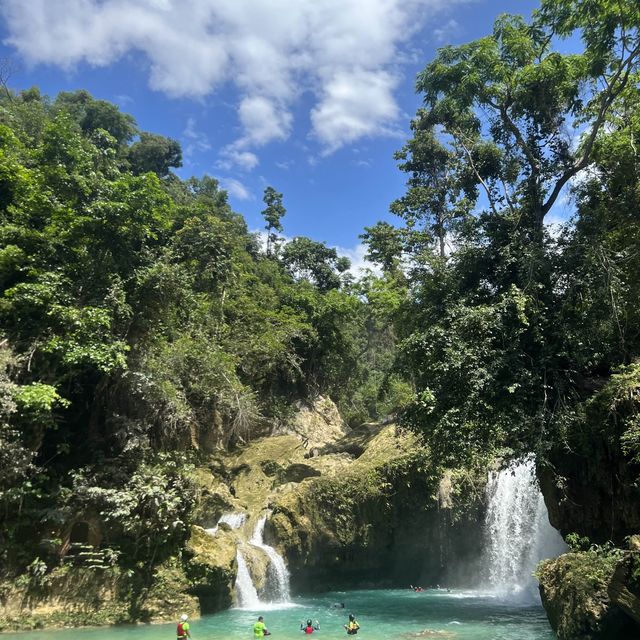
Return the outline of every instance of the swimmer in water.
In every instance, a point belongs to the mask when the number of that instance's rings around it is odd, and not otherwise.
[[[320,629],[319,621],[317,620],[313,624],[311,619],[309,619],[305,622],[301,622],[300,629],[302,631],[306,634],[311,634],[315,631],[319,631]]]

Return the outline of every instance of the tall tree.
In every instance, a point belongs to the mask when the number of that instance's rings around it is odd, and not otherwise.
[[[391,204],[390,210],[408,223],[405,238],[415,251],[424,244],[429,249],[435,248],[440,259],[444,259],[447,251],[447,242],[455,242],[454,236],[458,226],[469,214],[476,193],[475,186],[469,175],[468,163],[464,159],[460,163],[460,156],[455,147],[450,148],[443,144],[432,127],[422,128],[422,119],[420,115],[411,125],[414,135],[394,157],[400,161],[400,170],[410,174],[407,184],[407,193]]]
[[[534,240],[541,242],[544,220],[565,185],[589,164],[594,143],[612,104],[628,84],[640,60],[640,16],[636,3],[613,2],[609,0],[544,0],[531,25],[520,16],[504,15],[497,20],[492,35],[458,47],[445,47],[418,76],[417,89],[423,93],[425,109],[419,116],[419,127],[444,133],[465,155],[479,188],[483,190],[493,212],[505,207],[515,214]],[[586,50],[578,54],[562,54],[552,49],[554,38],[568,36],[580,29]],[[477,165],[478,155],[494,157],[493,171],[487,172]],[[578,145],[572,144],[578,123],[584,132]]]
[[[266,252],[268,256],[277,251],[278,237],[278,232],[282,234],[283,228],[281,221],[282,217],[286,214],[286,210],[283,205],[283,195],[278,193],[273,187],[269,186],[264,189],[263,201],[267,207],[261,212],[266,222],[265,228],[267,231],[267,239]]]
[[[311,281],[322,291],[327,291],[341,287],[341,275],[350,268],[350,260],[345,257],[339,257],[335,248],[328,247],[323,243],[304,237],[296,237],[290,242],[286,244],[282,252],[282,262],[294,276]]]
[[[546,231],[545,220],[564,188],[594,161],[594,152],[614,108],[637,78],[640,60],[640,10],[637,4],[604,0],[544,0],[530,23],[517,16],[500,16],[491,35],[458,47],[445,47],[418,77],[417,86],[425,102],[414,123],[414,137],[399,154],[411,175],[406,196],[394,205],[407,222],[405,232],[412,234],[418,221],[436,238],[452,202],[480,210],[464,219],[453,256],[443,264],[429,262],[419,246],[406,248],[417,267],[410,276],[412,298],[403,322],[402,360],[416,382],[416,397],[406,420],[427,433],[433,446],[445,456],[464,457],[487,448],[507,446],[516,451],[541,449],[551,426],[582,391],[577,363],[562,336],[568,318],[560,313],[562,292],[573,278],[559,271],[558,246]],[[578,31],[584,43],[584,52],[567,54],[554,50],[555,42]],[[607,271],[613,276],[619,273],[610,262]],[[624,310],[619,302],[614,306],[622,319]]]

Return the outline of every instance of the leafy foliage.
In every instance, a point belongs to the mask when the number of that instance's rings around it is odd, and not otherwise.
[[[544,1],[529,23],[519,16],[499,16],[491,35],[460,46],[443,48],[418,76],[417,87],[425,102],[412,123],[412,137],[396,156],[408,176],[406,193],[390,207],[405,223],[399,230],[381,224],[366,231],[369,255],[400,283],[405,278],[408,295],[392,316],[401,342],[397,366],[415,386],[415,396],[405,413],[406,423],[426,434],[429,443],[445,462],[469,461],[488,452],[517,455],[535,450],[542,460],[550,447],[561,446],[569,423],[577,424],[589,397],[619,365],[631,365],[640,354],[637,329],[638,257],[637,84],[640,61],[640,13],[629,4],[597,0]],[[562,193],[574,197],[576,218],[559,230],[547,222]],[[568,54],[553,49],[558,40],[579,33],[584,51]],[[631,457],[635,434],[632,425],[625,437],[627,455]]]
[[[73,521],[92,518],[105,548],[117,555],[122,566],[143,568],[150,577],[154,565],[180,550],[189,526],[193,494],[186,476],[187,462],[220,447],[234,446],[271,430],[298,399],[320,393],[331,394],[353,420],[374,417],[361,406],[352,411],[349,400],[355,389],[367,383],[375,395],[383,374],[380,369],[370,372],[358,360],[368,347],[360,332],[367,315],[364,302],[344,273],[350,267],[332,248],[298,237],[281,258],[276,250],[285,212],[281,195],[270,188],[264,193],[270,244],[265,255],[241,216],[232,211],[217,181],[209,176],[181,181],[170,169],[181,164],[180,144],[160,135],[137,131],[134,119],[83,91],[61,94],[54,101],[32,89],[0,100],[0,457],[0,508],[6,515],[19,505],[20,514],[1,535],[4,572],[24,571],[41,552],[42,540],[57,540],[45,562],[50,571],[65,554]]]

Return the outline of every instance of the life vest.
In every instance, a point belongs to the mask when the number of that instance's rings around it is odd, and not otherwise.
[[[312,634],[314,630],[314,629],[312,625],[307,625],[304,629],[305,634]]]
[[[185,638],[187,635],[182,622],[181,622],[177,624],[177,638]]]

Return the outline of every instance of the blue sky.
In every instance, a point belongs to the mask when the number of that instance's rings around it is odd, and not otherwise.
[[[539,3],[530,0],[59,0],[1,0],[1,57],[11,56],[20,66],[9,82],[18,89],[36,85],[52,96],[62,90],[87,89],[96,97],[112,101],[135,117],[140,128],[179,139],[184,149],[184,166],[177,172],[183,177],[207,174],[216,176],[229,191],[232,207],[245,215],[251,229],[261,228],[262,192],[267,184],[283,192],[287,214],[283,221],[286,236],[306,235],[341,248],[358,263],[364,252],[357,239],[364,227],[382,219],[394,220],[388,212],[389,203],[403,193],[404,176],[397,170],[393,154],[408,136],[408,122],[421,102],[414,92],[415,76],[444,44],[457,44],[488,34],[497,15],[504,12],[529,14]]]

